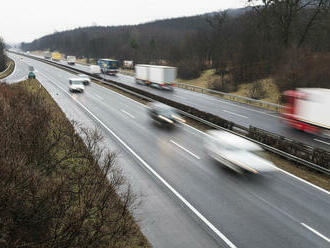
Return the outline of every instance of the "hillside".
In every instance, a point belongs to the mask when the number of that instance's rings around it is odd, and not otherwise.
[[[214,89],[230,92],[237,92],[240,84],[253,83],[263,79],[269,79],[277,85],[281,91],[292,88],[308,86],[319,87],[329,87],[328,81],[329,75],[323,65],[327,65],[330,51],[330,7],[318,0],[319,5],[312,4],[312,0],[308,6],[304,0],[294,1],[272,1],[271,5],[258,6],[258,12],[251,8],[234,9],[223,12],[215,12],[202,15],[161,20],[137,25],[79,28],[45,36],[30,43],[22,43],[23,50],[56,50],[67,55],[83,56],[89,58],[111,57],[120,60],[132,60],[136,63],[165,63],[178,67],[179,78],[186,79],[198,78],[205,69],[214,69],[217,77],[210,86]]]

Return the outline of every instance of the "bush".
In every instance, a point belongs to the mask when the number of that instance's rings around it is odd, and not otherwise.
[[[0,247],[134,247],[144,247],[148,246],[147,242],[143,237],[129,212],[136,206],[135,198],[125,181],[120,170],[115,166],[115,154],[108,152],[99,145],[102,138],[97,132],[83,128],[76,123],[70,124],[56,106],[49,105],[44,96],[39,93],[29,93],[21,87],[10,87],[2,83],[0,87],[0,197]]]
[[[210,89],[224,92],[228,93],[237,91],[238,89],[238,85],[231,81],[231,80],[224,78],[219,77],[211,82],[209,86]]]
[[[263,86],[263,84],[259,81],[254,83],[253,83],[247,93],[247,97],[249,97],[257,100],[265,98],[267,93]]]

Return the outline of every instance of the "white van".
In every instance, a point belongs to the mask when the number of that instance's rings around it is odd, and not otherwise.
[[[70,92],[76,92],[83,93],[85,88],[83,79],[79,78],[70,78],[69,81],[69,88]]]

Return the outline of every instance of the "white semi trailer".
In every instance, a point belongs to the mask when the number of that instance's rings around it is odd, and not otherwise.
[[[285,108],[283,109],[282,116],[286,118],[288,125],[296,129],[308,132],[325,134],[329,135],[330,131],[330,116],[329,112],[330,106],[330,89],[314,88],[302,88],[295,90],[291,90],[284,92]]]
[[[150,65],[140,64],[135,66],[136,82],[152,86],[163,89],[172,90],[174,86],[176,86],[177,67],[173,67],[166,66]]]

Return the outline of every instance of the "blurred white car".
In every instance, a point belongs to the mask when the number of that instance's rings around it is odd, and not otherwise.
[[[240,173],[248,171],[257,174],[263,172],[275,171],[277,170],[275,165],[264,157],[265,151],[258,145],[246,139],[228,132],[224,131],[213,130],[208,132],[204,142],[205,150],[209,156],[224,165]]]
[[[78,77],[82,79],[84,84],[85,85],[89,85],[91,82],[91,80],[89,76],[84,74],[78,74]]]
[[[69,81],[69,88],[70,92],[78,92],[83,93],[85,88],[84,85],[84,83],[82,79],[80,78],[70,78]]]

